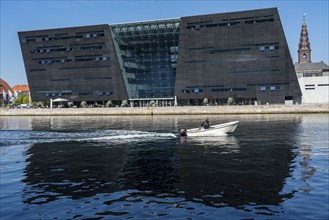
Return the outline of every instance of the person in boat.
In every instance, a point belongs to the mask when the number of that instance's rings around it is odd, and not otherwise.
[[[179,133],[181,137],[186,137],[187,135],[187,130],[185,128],[181,128],[183,129],[180,129]]]
[[[202,122],[201,126],[200,124],[200,129],[209,129],[210,127],[209,118],[206,118],[206,120]]]

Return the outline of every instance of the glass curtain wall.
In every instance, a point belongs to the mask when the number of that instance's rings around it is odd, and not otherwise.
[[[178,53],[178,43],[180,23],[180,19],[171,19],[169,20],[154,21],[125,24],[120,24],[111,26],[111,31],[115,46],[128,95],[130,100],[155,100],[173,99],[175,87],[176,69]]]

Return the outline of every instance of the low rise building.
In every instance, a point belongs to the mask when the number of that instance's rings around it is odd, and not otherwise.
[[[24,94],[29,95],[30,90],[28,85],[16,85],[12,87],[12,89],[17,96],[21,95],[19,94]]]
[[[12,100],[14,96],[14,92],[12,88],[10,86],[5,80],[1,79],[0,80],[0,105],[9,104],[11,100]]]
[[[302,104],[329,104],[329,66],[322,61],[320,62],[311,62],[311,50],[307,27],[305,20],[305,14],[303,22],[300,36],[300,40],[298,54],[298,63],[295,64],[295,69],[298,79],[299,84],[302,92]]]

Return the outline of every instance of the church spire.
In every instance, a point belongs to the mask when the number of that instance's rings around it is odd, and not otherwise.
[[[304,12],[302,28],[301,30],[299,46],[298,55],[298,63],[311,63],[311,54],[310,43],[309,41],[307,28],[306,21],[306,15]]]

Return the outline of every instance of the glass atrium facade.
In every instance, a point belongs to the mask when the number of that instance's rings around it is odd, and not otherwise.
[[[174,97],[176,72],[178,52],[178,44],[180,24],[180,19],[165,20],[114,25],[110,26],[114,44],[127,92],[130,100],[154,99],[169,99]]]

